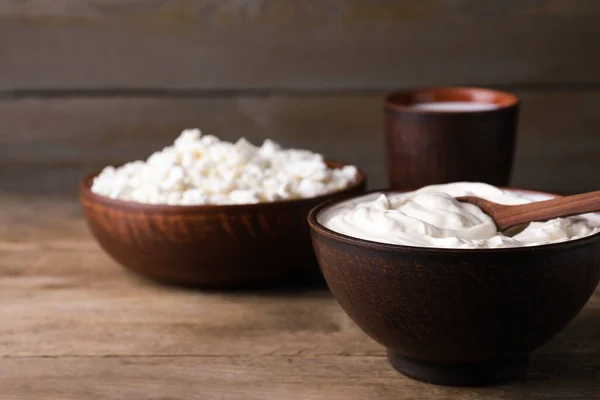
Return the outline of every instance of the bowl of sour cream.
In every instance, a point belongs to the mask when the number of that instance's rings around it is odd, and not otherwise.
[[[475,181],[428,186],[412,192],[376,191],[346,199],[328,202],[313,208],[309,215],[313,244],[321,269],[330,289],[344,310],[365,332],[387,349],[388,359],[395,369],[416,379],[444,385],[473,385],[490,384],[515,377],[525,370],[529,354],[555,336],[578,314],[593,293],[600,279],[600,214],[590,214],[532,223],[514,237],[497,231],[492,219],[476,206],[456,201],[457,196],[477,196],[500,204],[515,205],[554,198],[553,194],[516,189],[503,189]]]

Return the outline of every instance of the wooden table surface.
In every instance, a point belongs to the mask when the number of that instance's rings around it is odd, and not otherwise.
[[[600,291],[595,295],[580,315],[564,332],[533,356],[528,374],[521,380],[491,388],[454,388],[438,387],[410,380],[396,372],[387,364],[383,348],[362,333],[346,316],[328,292],[317,290],[282,293],[251,292],[241,293],[212,293],[163,287],[137,278],[121,269],[100,250],[89,234],[82,220],[78,204],[72,199],[48,198],[40,200],[2,194],[0,203],[0,399],[207,399],[311,399],[342,400],[361,399],[600,399]]]

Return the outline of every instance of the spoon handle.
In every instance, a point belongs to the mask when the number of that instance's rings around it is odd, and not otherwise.
[[[553,199],[516,206],[504,206],[499,208],[496,212],[495,218],[497,225],[507,227],[534,221],[546,221],[554,218],[565,217],[587,213],[600,211],[600,191],[595,191],[576,195],[561,197]]]

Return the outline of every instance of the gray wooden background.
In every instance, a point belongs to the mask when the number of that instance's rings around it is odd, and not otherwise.
[[[268,137],[285,144],[313,149],[336,159],[357,163],[369,173],[372,187],[385,186],[382,133],[382,95],[395,89],[446,84],[481,85],[513,91],[522,97],[522,113],[513,183],[517,186],[565,192],[600,189],[600,1],[594,0],[205,0],[0,0],[0,191],[74,195],[79,177],[94,168],[144,157],[172,141],[182,128],[193,127],[232,141],[242,135],[257,143]]]

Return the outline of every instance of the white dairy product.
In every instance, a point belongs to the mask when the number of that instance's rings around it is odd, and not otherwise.
[[[457,101],[446,101],[442,102],[438,102],[416,103],[411,106],[411,108],[427,111],[448,112],[472,112],[492,110],[498,108],[497,104],[491,103],[474,102],[464,101],[465,102]]]
[[[94,179],[91,190],[95,193],[115,199],[153,204],[190,205],[221,204],[248,204],[314,197],[343,189],[356,182],[358,175],[357,167],[347,166],[340,169],[328,168],[322,155],[305,150],[284,149],[268,139],[258,148],[242,138],[235,143],[221,141],[214,136],[204,135],[197,129],[189,129],[182,132],[173,145],[153,154],[145,161],[134,161],[117,168],[108,166]]]
[[[586,214],[579,216],[532,223],[524,230],[513,237],[508,237],[497,231],[494,221],[478,207],[474,205],[457,201],[454,197],[465,196],[477,196],[500,204],[516,205],[549,199],[543,196],[503,190],[487,184],[470,182],[459,182],[448,184],[426,186],[416,191],[407,193],[377,193],[359,197],[343,202],[323,211],[319,217],[319,222],[333,231],[357,238],[383,243],[411,246],[446,248],[495,248],[532,246],[573,240],[600,232],[600,216],[596,214]]]

